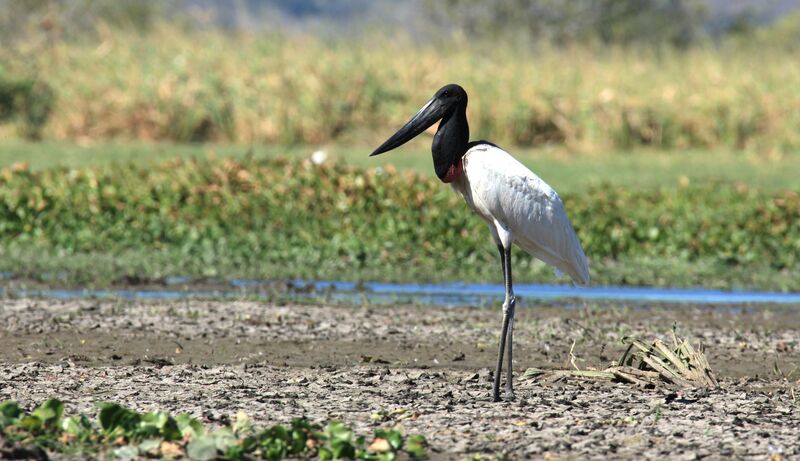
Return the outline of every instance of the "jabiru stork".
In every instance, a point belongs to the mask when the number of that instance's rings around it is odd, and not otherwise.
[[[370,155],[375,156],[399,147],[440,121],[432,145],[433,164],[437,177],[461,195],[471,209],[486,221],[499,251],[505,286],[505,297],[502,307],[503,316],[498,356],[494,376],[492,397],[495,402],[500,400],[499,392],[504,353],[507,346],[506,399],[513,399],[512,363],[513,326],[516,301],[512,283],[511,247],[514,242],[526,252],[552,266],[559,272],[566,272],[577,285],[589,284],[589,269],[586,257],[559,196],[553,188],[504,150],[488,141],[469,141],[469,129],[466,114],[468,98],[464,89],[456,84],[448,84],[437,91],[408,122]]]

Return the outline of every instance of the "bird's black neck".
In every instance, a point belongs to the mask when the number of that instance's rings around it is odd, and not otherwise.
[[[449,114],[443,118],[435,135],[432,146],[433,161],[436,174],[442,180],[449,183],[448,172],[452,176],[454,170],[458,165],[462,157],[467,151],[469,135],[469,129],[466,114],[466,103],[459,105]]]

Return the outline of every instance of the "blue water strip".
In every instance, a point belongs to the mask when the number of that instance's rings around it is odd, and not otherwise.
[[[170,300],[212,298],[239,298],[244,296],[257,299],[322,299],[326,301],[357,304],[377,304],[408,303],[441,306],[465,305],[480,306],[495,304],[503,299],[504,287],[500,284],[478,284],[456,283],[426,284],[404,284],[373,282],[361,283],[348,282],[293,280],[288,283],[289,290],[274,291],[269,288],[274,282],[255,280],[232,280],[226,283],[230,287],[211,290],[193,289],[177,289],[176,285],[190,281],[183,278],[176,278],[166,285],[170,288],[147,290],[117,289],[93,290],[88,289],[0,288],[0,295],[18,297],[37,297],[59,299],[98,298],[132,300]],[[800,304],[800,293],[713,290],[698,288],[681,289],[671,288],[608,286],[577,287],[566,285],[529,284],[518,284],[514,286],[515,294],[523,299],[542,300],[574,299],[578,300],[645,302],[720,305],[766,304]]]

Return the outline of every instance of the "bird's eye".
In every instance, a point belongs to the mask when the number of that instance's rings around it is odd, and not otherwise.
[[[444,96],[449,96],[450,94],[448,90],[446,90],[441,94]]]

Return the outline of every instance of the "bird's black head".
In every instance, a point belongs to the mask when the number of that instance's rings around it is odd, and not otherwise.
[[[446,85],[440,89],[434,94],[433,98],[438,100],[448,107],[455,108],[463,104],[465,107],[467,103],[467,93],[460,85],[452,83],[447,85]]]
[[[378,155],[399,147],[426,130],[439,120],[447,120],[458,110],[465,112],[467,101],[467,93],[462,87],[456,84],[448,84],[438,90],[430,100],[401,128],[391,137],[373,152],[371,156]]]

